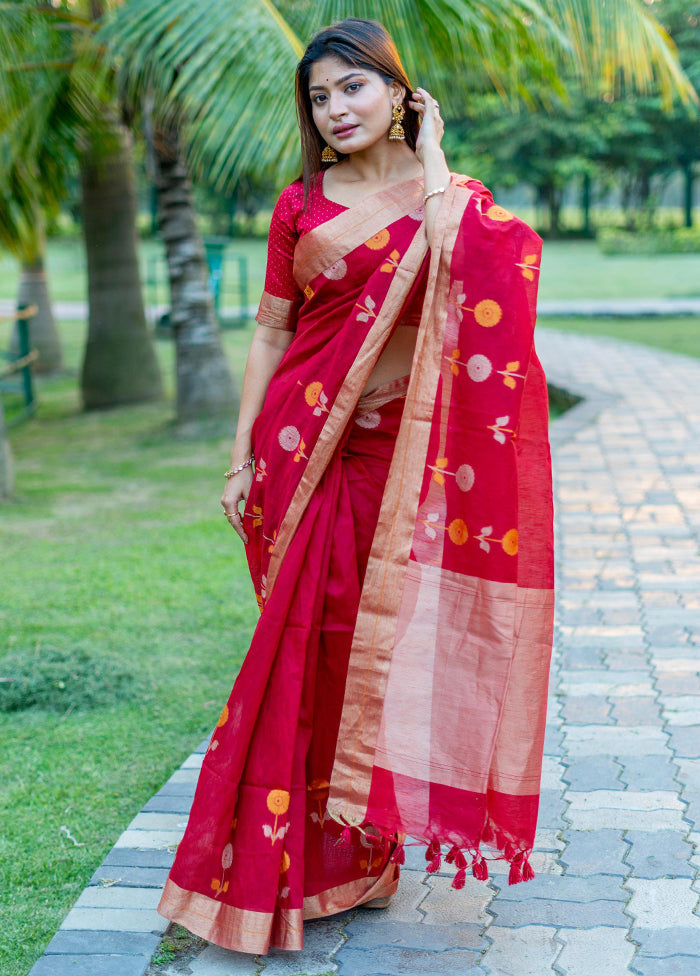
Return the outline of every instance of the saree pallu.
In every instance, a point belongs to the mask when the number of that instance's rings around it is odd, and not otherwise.
[[[414,180],[374,195],[307,234],[296,247],[294,275],[307,300],[299,313],[296,335],[273,378],[252,435],[257,469],[244,516],[250,570],[262,612],[251,648],[209,745],[187,829],[161,900],[160,912],[221,946],[264,953],[271,946],[302,948],[302,918],[339,911],[395,890],[405,834],[425,843],[429,870],[438,870],[443,850],[458,869],[453,886],[462,887],[468,867],[477,878],[487,877],[486,858],[503,856],[511,863],[510,882],[528,879],[537,812],[552,626],[552,522],[546,386],[532,345],[540,243],[533,231],[494,203],[482,185],[454,175],[437,218],[414,360],[405,399],[391,390],[361,398],[368,378],[428,260],[421,203],[422,181]]]

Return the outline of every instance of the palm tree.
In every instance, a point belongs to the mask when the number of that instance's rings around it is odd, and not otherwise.
[[[0,129],[8,172],[23,174],[26,193],[24,220],[15,237],[15,250],[26,245],[34,233],[40,240],[41,211],[47,202],[44,186],[51,186],[51,203],[60,198],[73,163],[77,160],[81,172],[83,191],[83,219],[88,265],[89,297],[89,331],[82,371],[83,403],[88,408],[148,400],[161,394],[161,381],[153,344],[147,328],[139,274],[135,226],[136,212],[131,137],[121,117],[121,109],[114,96],[111,73],[93,36],[104,5],[97,0],[55,0],[51,5],[35,0],[16,0],[12,3],[0,3]],[[18,198],[9,193],[13,206]]]
[[[403,56],[409,76],[437,92],[446,114],[460,115],[465,100],[475,89],[494,88],[504,96],[528,97],[528,80],[563,94],[562,63],[583,86],[598,90],[601,85],[647,88],[656,80],[669,106],[676,95],[687,102],[696,96],[681,69],[672,43],[643,0],[500,0],[384,0],[218,0],[126,0],[114,13],[102,34],[120,64],[119,81],[134,97],[148,90],[163,113],[178,117],[194,171],[222,190],[234,182],[237,174],[254,171],[269,173],[276,181],[289,180],[298,170],[298,141],[290,79],[307,39],[318,28],[346,16],[370,17],[384,21]]]

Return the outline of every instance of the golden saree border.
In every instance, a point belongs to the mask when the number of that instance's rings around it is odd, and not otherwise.
[[[329,889],[316,895],[305,897],[303,901],[303,920],[318,918],[355,908],[372,899],[388,897],[394,894],[398,886],[400,868],[395,864],[388,862],[379,876],[360,879]]]
[[[224,948],[254,954],[267,953],[272,941],[277,948],[297,950],[303,949],[303,909],[277,909],[275,914],[251,911],[224,904],[197,892],[186,891],[168,878],[157,910],[170,920],[181,924],[193,933]]]
[[[294,331],[296,327],[297,313],[302,303],[301,300],[292,300],[275,297],[264,290],[255,319],[261,325],[288,331]]]
[[[473,191],[453,181],[447,190],[435,224],[427,288],[408,392],[364,581],[350,659],[344,703],[327,808],[333,816],[351,823],[363,823],[382,714],[383,700],[396,633],[396,625],[410,553],[441,362],[444,329],[448,306],[451,259],[462,217]]]
[[[374,322],[357,354],[340,391],[334,402],[278,530],[267,573],[267,594],[269,599],[285,555],[311,497],[326,469],[337,445],[355,409],[378,357],[419,271],[428,248],[423,223],[418,227],[404,255],[395,271],[385,298]],[[346,254],[353,246],[352,239],[346,239]]]
[[[295,248],[293,274],[296,281],[302,291],[323,271],[392,223],[422,206],[423,178],[413,178],[369,196],[359,204],[341,213],[320,225],[302,237]]]

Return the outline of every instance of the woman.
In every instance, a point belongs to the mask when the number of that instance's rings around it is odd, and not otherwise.
[[[315,36],[297,69],[296,89],[302,141],[303,178],[285,189],[271,223],[266,284],[246,369],[238,429],[221,505],[245,545],[261,612],[252,644],[206,754],[188,826],[162,897],[160,912],[221,946],[253,953],[302,948],[302,921],[362,904],[385,905],[396,888],[406,836],[425,845],[429,871],[438,870],[443,853],[457,868],[454,887],[463,887],[468,867],[476,878],[487,878],[486,857],[507,858],[512,882],[529,878],[538,798],[552,620],[551,498],[545,381],[532,346],[540,238],[494,202],[481,183],[449,173],[440,144],[443,132],[438,103],[424,88],[412,90],[390,38],[378,23],[349,19]]]

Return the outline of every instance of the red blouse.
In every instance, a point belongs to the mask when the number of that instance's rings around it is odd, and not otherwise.
[[[308,204],[305,211],[303,181],[299,179],[283,189],[272,214],[269,234],[267,264],[264,291],[256,319],[261,324],[295,331],[297,315],[304,301],[304,296],[293,277],[294,250],[299,239],[314,228],[340,214],[348,208],[325,197],[322,190],[323,172],[321,178],[309,192]],[[427,261],[407,299],[401,319],[401,325],[419,325],[425,291]]]

